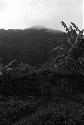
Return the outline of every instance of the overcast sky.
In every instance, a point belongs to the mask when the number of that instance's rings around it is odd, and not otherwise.
[[[51,28],[62,30],[63,30],[62,25],[61,27],[60,21],[62,21],[62,20],[67,24],[69,25],[71,21],[73,22],[82,29],[83,25],[83,0],[0,0],[0,28],[10,29],[21,28],[28,28],[34,25],[38,25],[45,26]]]

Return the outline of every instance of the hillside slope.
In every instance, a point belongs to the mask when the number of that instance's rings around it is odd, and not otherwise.
[[[31,65],[36,65],[46,61],[48,59],[48,55],[50,51],[51,50],[63,41],[64,38],[65,40],[66,33],[60,31],[55,32],[55,30],[53,33],[53,30],[47,31],[40,29],[39,30],[35,28],[35,29],[33,28],[29,28],[31,29],[19,30],[20,29],[13,30],[11,29],[7,30],[1,29],[0,32],[0,56],[3,60],[3,63],[6,64],[15,58],[16,60],[26,62],[30,64]]]

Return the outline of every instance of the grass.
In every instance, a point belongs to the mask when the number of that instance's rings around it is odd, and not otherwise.
[[[39,106],[40,102],[32,98],[25,100],[20,99],[22,98],[14,97],[10,97],[5,99],[8,101],[4,101],[0,102],[0,124],[4,124],[2,123],[7,124],[8,123],[8,125],[9,125],[9,122],[11,125],[11,123],[16,121],[22,118],[22,116],[28,115],[35,111],[38,106]]]
[[[82,118],[84,114],[84,106],[81,104],[75,103],[77,102],[70,101],[66,101],[66,102],[65,104],[63,100],[63,103],[60,99],[59,102],[56,102],[56,100],[52,100],[52,102],[48,102],[46,105],[42,105],[38,108],[36,112],[26,117],[25,117],[13,125],[37,125],[42,124],[40,125],[48,124],[46,125],[51,124],[56,125],[60,124],[61,125],[61,124],[65,125],[67,124],[71,125],[75,125],[79,123],[79,124],[84,123],[83,118]]]
[[[74,101],[70,99],[67,99],[59,97],[54,97],[49,99],[42,97],[43,98],[27,97],[17,97],[13,96],[15,97],[8,97],[6,98],[4,97],[0,98],[0,125],[82,125],[84,122],[84,105],[81,103],[76,101],[76,100]],[[3,100],[1,99],[3,98]]]

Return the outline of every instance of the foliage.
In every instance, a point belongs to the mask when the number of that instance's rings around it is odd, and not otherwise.
[[[84,30],[80,31],[78,27],[72,22],[71,23],[70,27],[68,28],[66,24],[62,21],[63,22],[61,22],[65,29],[66,29],[67,37],[66,42],[65,40],[66,45],[64,44],[65,45],[60,45],[55,49],[53,49],[53,53],[57,53],[59,50],[59,55],[58,53],[55,57],[54,55],[54,59],[55,61],[57,66],[56,67],[61,69],[61,67],[64,67],[65,70],[68,65],[68,67],[70,66],[74,67],[72,68],[72,72],[74,71],[79,72],[79,71],[81,67],[84,63],[83,58],[84,58],[84,54],[83,50],[84,52],[84,47],[83,43],[84,39],[83,32]],[[67,71],[69,71],[68,68]]]
[[[51,52],[54,53],[54,57],[50,60],[41,65],[40,64],[40,68],[36,67],[32,67],[27,63],[22,62],[14,66],[14,64],[16,61],[15,59],[12,61],[7,65],[3,65],[2,61],[1,60],[0,69],[0,93],[6,96],[1,97],[0,95],[0,124],[9,125],[9,124],[18,125],[24,125],[22,124],[29,125],[27,124],[32,125],[37,124],[35,125],[40,125],[46,124],[44,125],[54,124],[52,125],[58,124],[69,125],[84,124],[84,104],[83,106],[84,101],[83,99],[81,103],[79,98],[78,102],[71,101],[71,95],[77,94],[81,92],[84,92],[84,76],[82,75],[84,72],[84,52],[83,54],[84,47],[83,40],[84,42],[83,33],[83,29],[81,32],[79,29],[75,24],[71,22],[71,24],[69,28],[68,28],[66,24],[62,21],[62,25],[66,28],[67,35],[67,39],[65,39],[64,44],[62,44],[52,50]],[[75,98],[75,97],[77,96],[72,97]]]
[[[67,35],[67,39],[65,39],[64,44],[62,44],[50,51],[54,53],[54,58],[51,58],[51,60],[41,65],[40,68],[31,67],[29,64],[25,63],[22,62],[15,67],[12,65],[14,64],[16,60],[15,59],[5,66],[1,63],[1,71],[0,69],[1,75],[0,74],[1,82],[1,88],[2,92],[7,94],[9,90],[9,94],[14,93],[12,94],[16,93],[18,94],[19,92],[23,94],[23,93],[32,95],[36,94],[37,95],[42,95],[42,92],[47,93],[47,96],[50,92],[50,89],[52,85],[57,83],[58,77],[60,77],[59,73],[60,74],[66,75],[68,73],[74,73],[72,72],[79,73],[84,73],[84,55],[83,51],[84,47],[83,42],[83,29],[81,32],[79,29],[75,24],[71,22],[71,24],[69,28],[68,28],[66,24],[62,21],[62,25],[66,28]],[[46,84],[47,83],[49,84]]]

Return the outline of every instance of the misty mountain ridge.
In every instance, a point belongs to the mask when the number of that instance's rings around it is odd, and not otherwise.
[[[57,29],[52,29],[52,28],[49,28],[44,26],[40,26],[40,25],[34,25],[28,28],[24,28],[24,29],[4,29],[4,28],[1,28],[0,31],[24,31],[24,30],[30,30],[31,29],[31,30],[46,30],[47,32],[53,32],[54,33],[54,32],[63,32],[63,31],[57,30]],[[65,32],[64,32],[65,33]]]
[[[42,30],[45,30],[47,32],[54,32],[52,33],[60,32],[64,32],[59,30],[55,29],[57,30],[49,28],[48,28],[44,26],[43,26],[36,25],[29,28],[30,29]]]

